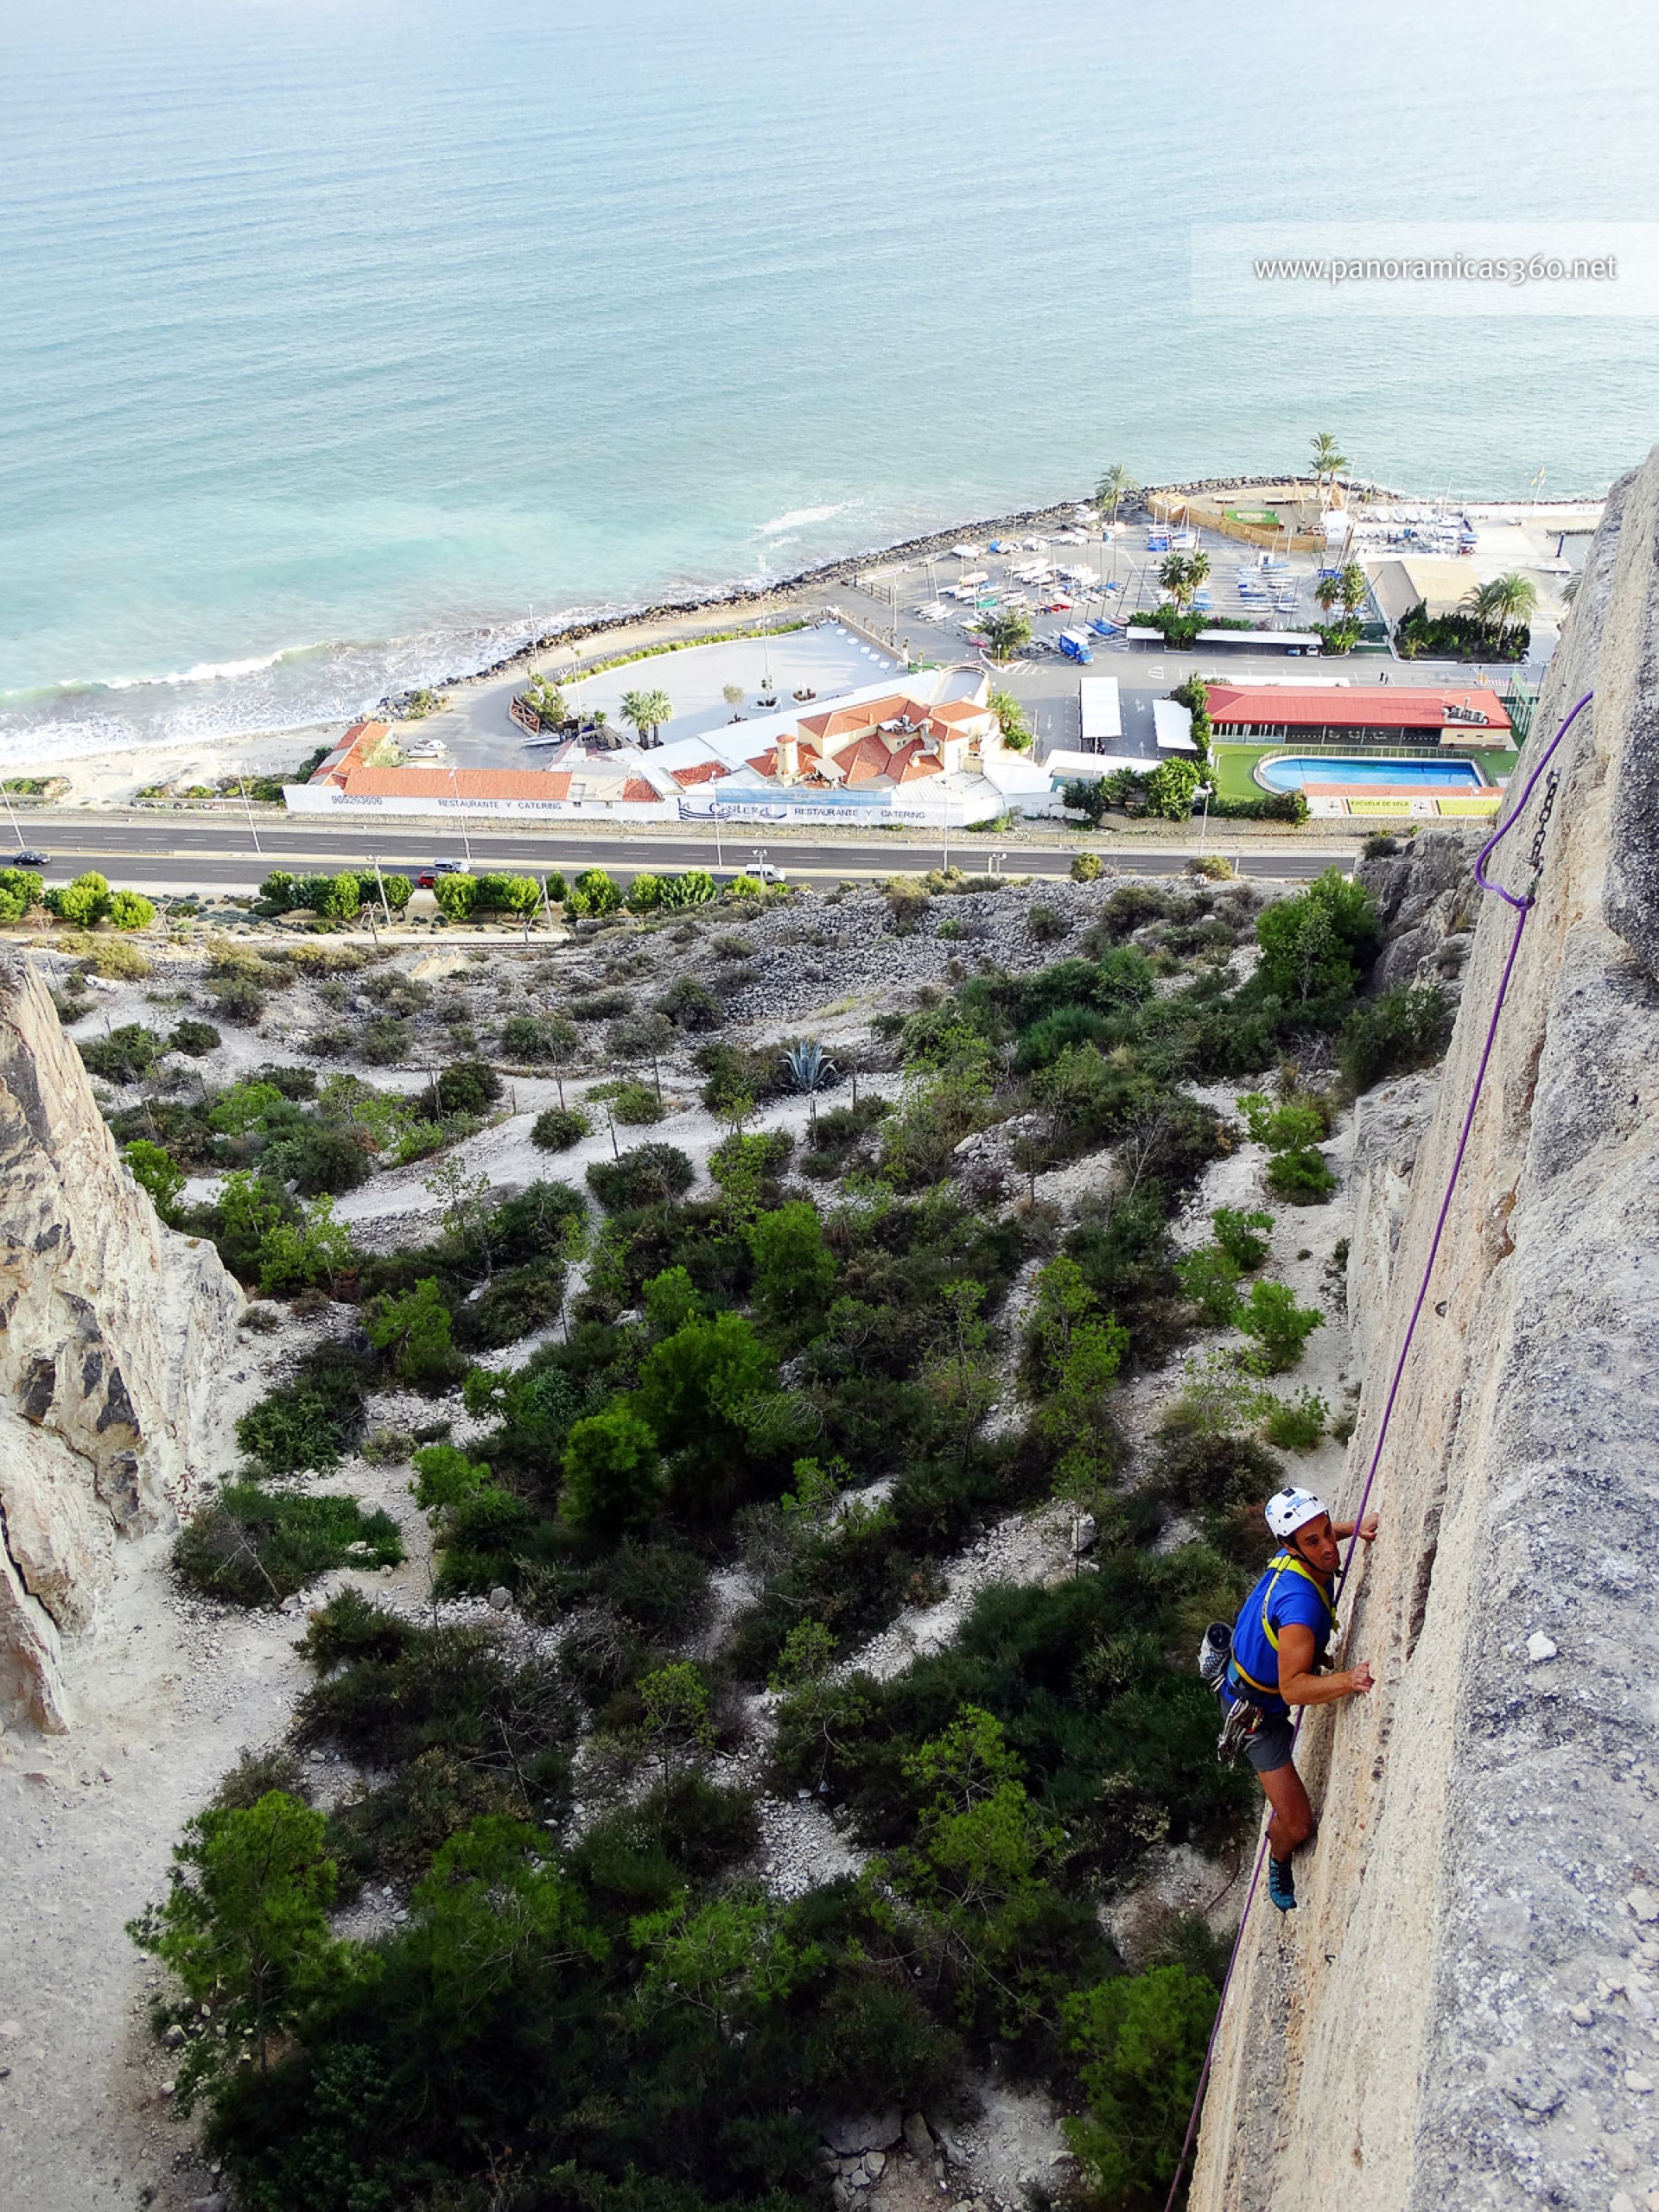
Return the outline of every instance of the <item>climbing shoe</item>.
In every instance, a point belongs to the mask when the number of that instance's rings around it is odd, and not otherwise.
[[[1206,1629],[1198,1654],[1198,1668],[1200,1677],[1211,1688],[1217,1688],[1225,1672],[1230,1655],[1231,1629],[1228,1623],[1213,1621]]]
[[[1271,1901],[1282,1913],[1295,1910],[1297,1902],[1294,1891],[1292,1861],[1269,1856],[1268,1891]]]

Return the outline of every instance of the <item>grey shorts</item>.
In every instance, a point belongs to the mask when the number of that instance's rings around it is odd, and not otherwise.
[[[1259,1774],[1272,1773],[1292,1764],[1294,1741],[1294,1724],[1287,1716],[1264,1717],[1257,1729],[1244,1743],[1244,1753],[1250,1765]]]

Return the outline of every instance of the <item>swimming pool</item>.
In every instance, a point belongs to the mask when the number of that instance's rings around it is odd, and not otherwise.
[[[1477,791],[1486,788],[1484,778],[1476,764],[1462,759],[1411,758],[1396,760],[1333,756],[1283,756],[1259,764],[1256,777],[1270,790],[1280,791],[1301,788],[1308,783],[1348,785],[1421,786]]]

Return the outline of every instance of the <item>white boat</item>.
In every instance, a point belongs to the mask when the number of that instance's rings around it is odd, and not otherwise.
[[[953,557],[973,561],[982,558],[983,549],[978,546],[963,543],[950,548]]]

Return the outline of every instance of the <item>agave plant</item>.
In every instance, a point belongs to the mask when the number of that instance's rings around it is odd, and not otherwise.
[[[821,1043],[815,1039],[798,1039],[784,1048],[784,1059],[797,1090],[808,1096],[811,1103],[811,1125],[816,1133],[816,1093],[837,1072],[834,1062],[828,1058]]]

